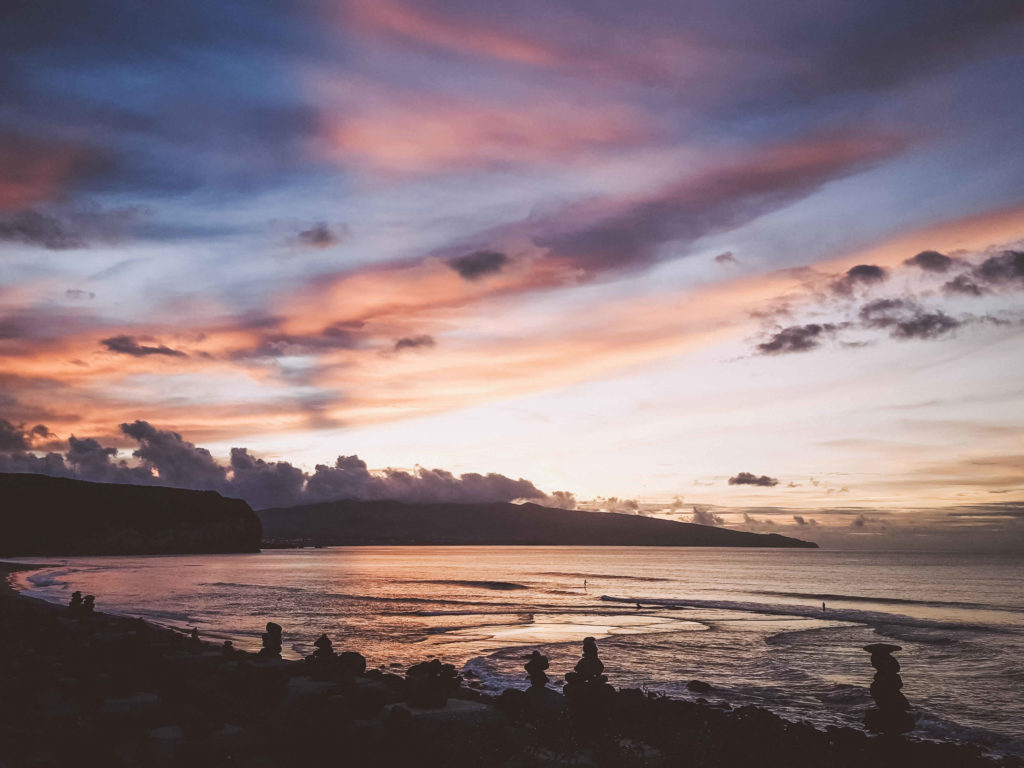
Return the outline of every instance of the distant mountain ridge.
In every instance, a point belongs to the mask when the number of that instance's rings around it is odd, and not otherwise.
[[[545,507],[536,504],[488,503],[410,503],[390,501],[342,500],[284,508],[265,509],[257,512],[263,525],[264,543],[271,546],[300,543],[315,545],[537,545],[621,546],[703,546],[817,548],[818,544],[776,534],[761,534],[640,516]]]
[[[244,500],[226,498],[213,491],[199,491],[164,487],[101,483],[31,474],[0,473],[0,556],[134,554],[176,554],[254,552],[260,549],[261,527],[259,519]]]

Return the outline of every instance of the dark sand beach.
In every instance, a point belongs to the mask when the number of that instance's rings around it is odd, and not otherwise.
[[[0,708],[0,764],[7,766],[212,766],[351,765],[538,766],[950,766],[965,767],[1023,766],[1021,759],[988,757],[978,747],[915,740],[912,736],[875,736],[850,728],[817,729],[805,723],[788,722],[764,709],[672,700],[637,690],[616,690],[614,678],[604,684],[581,662],[566,697],[561,692],[566,669],[547,669],[531,665],[536,687],[494,696],[475,691],[451,666],[436,661],[404,669],[368,669],[358,650],[319,644],[316,656],[301,662],[273,658],[273,635],[269,657],[233,650],[134,619],[67,608],[20,595],[6,584],[7,575],[32,566],[3,563],[4,587],[0,593]]]

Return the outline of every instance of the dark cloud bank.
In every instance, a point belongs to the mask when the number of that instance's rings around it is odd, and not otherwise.
[[[808,324],[804,325],[786,327],[776,332],[766,341],[756,346],[760,354],[781,354],[808,351],[819,346],[822,338],[834,332],[838,327],[833,324]]]
[[[120,424],[120,432],[138,442],[133,465],[117,458],[117,448],[105,447],[93,438],[69,437],[65,453],[50,452],[41,457],[30,451],[54,436],[43,424],[28,428],[0,418],[0,472],[25,472],[103,482],[157,485],[217,491],[227,496],[243,498],[257,509],[341,499],[388,499],[412,502],[491,502],[525,500],[560,506],[575,506],[572,495],[561,491],[548,496],[527,479],[514,479],[497,473],[468,473],[457,476],[445,470],[418,468],[411,472],[391,468],[372,473],[358,456],[338,456],[333,465],[319,464],[311,474],[283,461],[266,461],[250,454],[247,448],[232,448],[228,465],[220,464],[209,451],[185,440],[176,431],[160,430],[144,420]]]
[[[348,238],[349,234],[348,228],[343,224],[333,228],[326,222],[321,221],[315,223],[310,227],[299,232],[298,240],[302,245],[314,248],[326,249],[335,246]]]
[[[956,319],[940,311],[927,311],[909,299],[880,299],[866,304],[860,309],[859,316],[865,327],[888,330],[891,336],[898,339],[934,339],[952,332],[963,325],[964,321]]]
[[[750,485],[766,487],[772,487],[778,484],[778,479],[770,477],[766,475],[757,476],[749,472],[741,472],[736,475],[729,478],[728,485]]]
[[[420,335],[412,337],[405,337],[397,339],[394,345],[394,351],[401,351],[407,349],[428,348],[436,345],[436,341],[431,335]]]
[[[450,259],[447,263],[454,270],[465,280],[476,280],[490,274],[500,272],[510,260],[506,254],[500,252],[487,250],[481,250],[466,255]]]
[[[185,352],[162,345],[149,345],[143,344],[133,336],[127,335],[120,335],[101,340],[101,344],[112,352],[138,357],[153,355],[160,355],[176,357],[187,357]]]
[[[913,257],[904,261],[904,264],[918,267],[924,271],[944,273],[948,271],[952,265],[954,260],[948,256],[936,251],[929,250],[918,253]]]
[[[852,294],[858,286],[869,286],[884,282],[888,276],[886,270],[876,265],[861,264],[851,268],[841,277],[832,283],[831,288],[836,294],[847,296]]]
[[[40,247],[49,250],[67,250],[85,248],[94,242],[116,242],[140,225],[143,219],[152,214],[148,208],[134,207],[115,209],[102,209],[96,205],[81,204],[74,207],[44,212],[32,207],[0,215],[0,242],[15,242]]]
[[[825,340],[851,329],[886,331],[891,338],[898,340],[932,340],[945,337],[968,325],[980,323],[1003,324],[1007,321],[997,316],[968,314],[954,317],[938,309],[928,309],[920,304],[916,296],[907,296],[867,300],[859,306],[853,320],[836,323],[812,323],[775,328],[766,339],[755,347],[758,354],[776,355],[811,351],[821,346]],[[934,251],[923,251],[904,261],[904,265],[940,276],[959,271],[941,286],[943,294],[976,297],[1007,290],[1024,289],[1024,251],[1006,250],[975,264]],[[861,264],[853,267],[829,284],[830,293],[841,299],[861,295],[867,290],[888,280],[889,273],[877,265]],[[865,342],[845,342],[844,346],[863,346]]]
[[[1005,288],[1024,288],[1024,251],[1007,250],[997,255],[992,256],[949,281],[944,286],[944,291],[948,294],[955,295],[978,296]]]

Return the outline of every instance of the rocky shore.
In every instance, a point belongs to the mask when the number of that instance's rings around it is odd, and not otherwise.
[[[552,670],[543,655],[524,653],[524,679],[531,687],[492,696],[472,689],[452,666],[433,659],[414,664],[401,674],[370,668],[356,649],[337,649],[327,634],[315,640],[316,651],[304,661],[281,660],[282,628],[269,621],[260,653],[249,653],[132,619],[106,615],[94,609],[88,595],[66,608],[21,596],[6,586],[6,575],[22,566],[0,563],[0,726],[0,767],[51,766],[504,766],[787,766],[929,766],[935,768],[1024,768],[1024,760],[987,758],[976,747],[923,741],[892,733],[875,736],[853,729],[817,730],[808,724],[788,722],[763,709],[673,700],[636,690],[616,690],[604,674],[596,642],[587,640],[575,670]],[[875,666],[891,676],[891,662]]]

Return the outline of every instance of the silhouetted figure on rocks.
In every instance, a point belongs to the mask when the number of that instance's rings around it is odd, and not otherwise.
[[[262,647],[258,654],[258,658],[281,658],[282,640],[282,627],[274,622],[268,622],[266,626],[266,632],[261,635]]]
[[[236,651],[231,640],[225,640],[222,646],[221,652],[223,657],[229,659],[234,657]]]
[[[191,630],[190,637],[190,642],[193,647],[197,648],[201,646],[201,642],[197,627],[195,627]]]
[[[406,672],[407,688],[407,702],[411,707],[426,708],[439,708],[444,707],[449,696],[460,687],[462,679],[453,665],[445,664],[436,659],[411,666]]]
[[[547,657],[534,650],[525,666],[531,684],[531,688],[544,688],[549,679],[545,672],[549,667],[549,661]]]
[[[95,597],[92,595],[86,595],[83,600],[82,609],[85,614],[93,614],[95,607]]]
[[[75,590],[72,595],[69,605],[69,612],[73,615],[80,615],[83,611],[83,600],[81,591]]]
[[[565,675],[566,683],[563,690],[570,711],[581,725],[595,727],[601,724],[607,717],[611,697],[615,690],[607,683],[607,678],[603,673],[604,665],[598,656],[598,650],[595,638],[588,637],[583,640],[583,654],[573,671]]]
[[[865,716],[865,726],[873,732],[894,735],[905,733],[913,729],[915,725],[914,718],[909,712],[910,704],[901,691],[903,683],[899,674],[900,664],[891,654],[896,651],[902,650],[900,646],[883,643],[874,643],[863,648],[871,654],[871,664],[877,670],[869,690],[877,707],[868,710]]]

